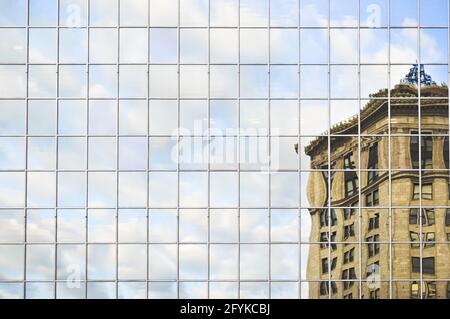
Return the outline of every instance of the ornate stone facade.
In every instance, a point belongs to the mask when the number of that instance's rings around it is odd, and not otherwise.
[[[310,298],[371,298],[421,298],[420,292],[424,298],[448,298],[450,290],[450,231],[449,190],[448,159],[448,90],[446,86],[430,85],[421,87],[419,102],[417,86],[413,84],[399,84],[390,93],[390,104],[387,90],[379,91],[360,112],[360,120],[357,116],[331,128],[331,135],[323,135],[311,142],[304,150],[311,159],[311,172],[308,182],[307,191],[312,221],[310,244],[307,274]]]

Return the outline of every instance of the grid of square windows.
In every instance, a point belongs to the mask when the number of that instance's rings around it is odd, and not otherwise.
[[[428,181],[425,174],[438,169],[448,174],[448,132],[422,131],[419,109],[417,129],[406,133],[390,132],[363,135],[359,129],[349,135],[357,144],[351,153],[344,154],[343,167],[330,163],[317,170],[303,149],[324,132],[328,140],[341,144],[345,136],[329,132],[333,125],[359,113],[370,99],[390,102],[390,94],[371,95],[380,89],[394,87],[418,60],[438,83],[448,83],[448,4],[441,0],[378,1],[353,0],[343,7],[335,0],[0,0],[0,34],[4,43],[0,48],[0,241],[0,256],[8,256],[10,263],[0,262],[0,296],[67,298],[217,298],[221,297],[308,298],[310,283],[319,282],[319,295],[332,297],[340,286],[339,279],[309,277],[307,269],[310,248],[316,245],[331,256],[322,259],[322,270],[335,270],[335,257],[330,255],[344,246],[356,245],[343,255],[346,262],[361,264],[361,251],[375,257],[385,246],[415,246],[421,253],[434,244],[448,246],[450,230],[446,229],[447,241],[436,243],[436,231],[427,228],[442,222],[449,227],[448,202],[438,207],[423,207],[443,193],[443,185]],[[378,190],[365,191],[363,184],[380,180],[387,171],[380,142],[370,142],[366,160],[361,153],[366,138],[375,139],[388,135],[390,145],[407,137],[411,161],[387,173],[418,171],[421,175],[407,191],[412,205],[399,212],[387,202],[388,194]],[[315,208],[307,199],[308,179],[318,171],[324,174],[328,190],[326,204],[319,208],[320,238],[312,241],[310,235],[315,218],[309,211]],[[420,298],[436,295],[436,283],[423,281],[422,274],[430,274],[431,262],[424,257],[422,262],[411,259],[412,272],[419,273],[421,280],[411,280],[411,295]],[[370,237],[362,237],[362,228],[377,232],[381,225],[392,224],[395,213],[411,228],[403,245],[375,233]],[[333,208],[333,179],[344,170],[344,190],[353,201]],[[359,290],[346,296],[362,297],[363,272],[350,268],[340,279],[354,280]],[[374,1],[381,12],[374,20],[367,9]],[[366,227],[361,227],[367,209],[377,210],[376,216],[371,213]],[[422,103],[448,96],[418,97]],[[434,166],[434,157],[443,156],[443,166]],[[379,297],[376,288],[369,296]],[[383,279],[395,281],[391,274]]]

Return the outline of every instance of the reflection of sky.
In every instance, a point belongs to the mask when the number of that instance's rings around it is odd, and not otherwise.
[[[150,31],[148,35],[147,0],[130,0],[117,11],[117,0],[91,0],[89,53],[86,28],[61,29],[57,48],[55,0],[30,0],[30,25],[50,28],[30,29],[29,62],[46,64],[29,66],[29,97],[42,98],[66,97],[73,99],[86,98],[88,85],[90,98],[153,98],[148,109],[145,101],[130,101],[84,100],[55,102],[30,100],[27,109],[22,101],[0,101],[0,135],[22,135],[27,134],[47,137],[30,137],[26,144],[23,137],[0,137],[0,170],[24,170],[26,161],[30,170],[70,170],[61,172],[28,172],[25,200],[25,172],[0,172],[0,207],[18,208],[27,205],[34,208],[64,207],[81,208],[87,205],[97,208],[131,207],[142,208],[151,205],[149,239],[170,244],[150,247],[148,255],[157,257],[149,263],[156,279],[176,279],[177,256],[175,242],[177,202],[185,208],[229,208],[229,216],[214,215],[210,236],[219,240],[236,242],[238,220],[236,206],[241,205],[241,237],[252,243],[242,249],[242,279],[267,279],[268,249],[254,243],[268,240],[268,206],[290,208],[294,210],[272,210],[272,240],[297,241],[299,225],[302,241],[309,241],[310,220],[308,210],[302,210],[299,222],[297,208],[309,206],[305,194],[308,172],[298,173],[298,159],[293,147],[300,132],[300,151],[314,137],[327,130],[330,123],[337,123],[358,112],[358,102],[344,99],[367,98],[369,94],[388,85],[387,62],[391,61],[391,85],[398,83],[420,56],[423,64],[446,64],[448,55],[446,29],[422,29],[419,36],[416,28],[387,30],[387,0],[361,0],[361,35],[359,47],[357,29],[332,29],[341,26],[358,27],[357,0],[331,0],[331,34],[327,34],[329,0],[271,0],[271,19],[268,15],[269,0],[241,0],[240,18],[242,29],[211,29],[209,46],[207,29],[185,28],[177,35],[177,0],[150,0]],[[227,128],[266,128],[285,136],[279,142],[281,168],[292,171],[269,175],[259,172],[215,172],[182,172],[178,181],[172,150],[176,142],[170,136],[180,123],[182,128],[193,130],[197,121],[207,124],[208,115],[211,126],[223,132]],[[90,248],[89,277],[114,279],[116,270],[109,266],[119,257],[119,276],[135,279],[143,276],[142,266],[147,252],[140,246],[120,249],[116,257],[113,244]],[[238,26],[237,0],[208,1],[204,0],[181,0],[180,21],[183,27],[207,27],[209,10],[211,14],[211,26]],[[302,279],[305,279],[308,245],[303,245],[298,257],[298,245],[273,248],[273,279],[296,279],[300,257]],[[0,29],[0,63],[26,63],[26,31],[19,29]],[[0,98],[26,98],[26,68],[22,65],[0,65]],[[181,276],[186,279],[207,279],[205,247],[187,246],[180,250]],[[23,279],[20,271],[24,256],[22,248],[0,245],[0,279]],[[205,211],[195,214],[183,213],[180,221],[182,241],[204,242],[207,235]],[[114,242],[115,210],[92,214],[88,225],[94,235],[89,240]],[[391,25],[399,27],[417,26],[417,1],[391,0]],[[421,25],[444,27],[447,23],[446,0],[421,0]],[[86,0],[61,0],[60,24],[87,26]],[[0,26],[24,26],[26,0],[0,1]],[[58,224],[62,237],[83,241],[84,212],[70,216],[59,211]],[[9,212],[0,219],[0,241],[23,240],[17,237],[23,226],[21,210]],[[27,262],[37,265],[30,270],[31,279],[49,277],[51,246],[33,250]],[[29,215],[31,238],[52,238],[52,230],[45,224],[54,222],[54,212],[40,211],[41,221]],[[217,248],[211,274],[227,274],[235,280],[237,260],[224,258],[224,252]],[[85,257],[80,247],[61,247],[59,266],[83,264]],[[176,287],[171,283],[153,282],[149,286],[150,297],[176,297]],[[269,287],[264,283],[242,283],[241,297],[267,297]],[[180,297],[206,296],[206,283],[181,283]],[[147,287],[137,283],[119,283],[119,296],[145,296]],[[89,283],[89,297],[114,297],[111,283]],[[448,69],[446,65],[426,65],[426,70],[437,83],[447,83]],[[210,287],[212,296],[236,295],[236,285],[216,283]],[[28,283],[29,296],[51,296],[52,285]],[[0,297],[20,296],[23,290],[20,285],[0,283]],[[141,215],[138,221],[125,223],[137,236],[121,233],[122,238],[146,238],[137,224],[147,223]],[[182,65],[177,71],[178,43],[181,63],[246,63],[254,65],[231,66]],[[60,66],[58,90],[55,64],[58,54],[60,63],[87,63],[110,64],[89,66],[88,76],[85,66]],[[272,297],[289,295],[297,290],[290,285],[273,285]],[[84,288],[70,289],[58,284],[56,292],[62,296],[83,296]],[[366,29],[371,13],[380,8],[380,29]],[[236,98],[240,97],[259,100],[242,100],[240,105],[229,100],[213,100],[209,106],[204,98]],[[380,63],[384,66],[361,66],[361,92],[358,92],[358,63]],[[182,163],[181,169],[207,169],[205,165]],[[309,157],[300,154],[300,169],[309,169]],[[274,140],[262,138],[266,150],[274,149]],[[178,95],[189,100],[181,101],[179,119],[176,99]],[[332,65],[329,84],[327,62],[352,65]],[[120,15],[120,42],[115,26]],[[324,28],[296,30],[299,21],[301,26]],[[328,113],[328,91],[334,99]],[[117,166],[122,170],[143,170],[138,172],[114,172]],[[183,138],[181,148],[195,141]],[[118,57],[121,63],[137,63],[141,65],[116,65]],[[116,138],[116,133],[139,136]],[[145,172],[147,168],[171,172]],[[80,20],[72,19],[79,8]],[[300,115],[296,98],[306,99],[300,102]],[[147,132],[160,137],[152,136],[147,144]],[[278,101],[267,102],[269,94]],[[266,27],[270,22],[271,30],[250,27]],[[233,163],[222,167],[235,170]],[[85,168],[100,171],[84,173]],[[90,134],[88,147],[84,136]]]

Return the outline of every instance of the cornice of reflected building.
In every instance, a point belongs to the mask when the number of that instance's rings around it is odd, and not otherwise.
[[[419,101],[418,97],[419,91],[415,84],[398,84],[390,92],[390,96],[388,96],[388,89],[383,89],[374,94],[370,95],[370,99],[366,105],[362,108],[359,115],[360,119],[361,127],[358,127],[358,114],[331,127],[330,134],[337,136],[358,135],[359,130],[362,132],[383,119],[389,117],[389,105],[390,107],[390,116],[410,116],[417,117]],[[441,116],[448,117],[448,87],[445,85],[434,85],[424,86],[420,88],[420,98],[421,114],[428,116]],[[328,144],[328,131],[327,131],[309,143],[304,149],[306,155],[312,156],[324,150]],[[387,125],[385,129],[387,135]],[[298,145],[295,150],[298,151]]]

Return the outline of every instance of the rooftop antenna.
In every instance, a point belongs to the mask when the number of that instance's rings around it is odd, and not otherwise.
[[[435,83],[430,75],[426,74],[423,64],[413,64],[413,66],[409,71],[409,72],[401,81],[402,84],[413,84],[418,85],[419,81],[419,77],[420,79],[420,84],[423,85],[427,86],[432,85],[436,85],[436,83]]]

